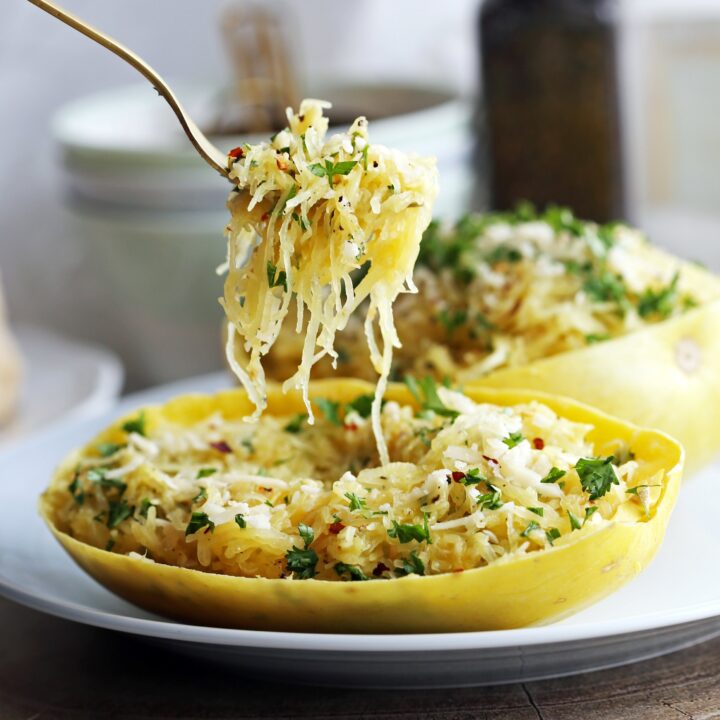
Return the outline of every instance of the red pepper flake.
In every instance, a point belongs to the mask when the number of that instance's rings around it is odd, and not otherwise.
[[[351,422],[349,423],[345,423],[344,426],[345,430],[351,431],[355,431],[358,429],[358,425],[355,423]]]
[[[493,464],[498,465],[499,463],[500,462],[496,459],[485,455],[483,455],[483,458],[487,461]]]
[[[379,563],[374,569],[372,573],[375,577],[379,577],[384,573],[389,571],[390,569],[383,563]]]
[[[456,568],[451,571],[454,573],[460,573],[464,572],[464,568]]]
[[[336,535],[346,526],[341,522],[337,521],[330,524],[328,528],[330,533]]]
[[[243,147],[239,146],[232,149],[228,152],[228,156],[236,160],[245,157],[245,151]]]
[[[272,488],[264,487],[261,488],[261,489],[266,492],[272,492]]]
[[[287,163],[283,160],[279,158],[277,159],[276,160],[276,164],[279,170],[283,171],[283,172],[287,171],[288,167]]]
[[[543,450],[545,446],[544,440],[541,438],[537,437],[533,439],[533,447],[538,450]]]
[[[269,220],[270,216],[271,215],[267,212],[261,216],[261,221],[265,222]]]
[[[223,440],[215,442],[211,442],[210,445],[211,447],[219,452],[226,454],[234,452],[227,442]]]
[[[457,482],[460,482],[465,479],[466,476],[465,473],[458,471],[453,471],[451,474],[453,480]]]

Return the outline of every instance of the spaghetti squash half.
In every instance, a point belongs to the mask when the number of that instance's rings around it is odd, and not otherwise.
[[[711,459],[720,448],[720,333],[720,280],[699,266],[679,260],[650,245],[640,232],[620,224],[601,226],[577,220],[567,209],[553,208],[539,214],[528,206],[515,212],[467,216],[451,227],[434,222],[424,235],[413,280],[420,292],[399,297],[395,307],[396,326],[401,345],[394,354],[392,376],[400,379],[407,373],[466,383],[478,381],[496,387],[526,387],[570,396],[643,425],[660,428],[681,440],[687,449],[689,466],[696,468]],[[372,370],[364,344],[362,318],[354,316],[336,340],[338,370],[321,361],[314,370],[316,378],[334,374],[372,379]],[[299,340],[291,333],[281,333],[265,364],[270,378],[284,377],[299,357]]]
[[[41,500],[41,511],[58,540],[84,569],[114,592],[147,609],[186,621],[231,627],[334,632],[426,632],[508,628],[549,621],[575,611],[609,593],[637,574],[652,558],[661,541],[677,493],[683,459],[682,447],[662,433],[641,429],[571,401],[523,391],[473,389],[461,394],[427,380],[389,386],[380,417],[391,462],[380,463],[369,418],[375,387],[360,381],[319,381],[308,388],[318,420],[309,426],[302,394],[269,390],[267,414],[252,424],[242,421],[253,403],[241,389],[212,396],[184,396],[159,407],[148,407],[121,420],[63,463]]]

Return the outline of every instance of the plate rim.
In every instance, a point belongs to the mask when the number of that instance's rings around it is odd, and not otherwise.
[[[392,654],[427,651],[493,650],[595,641],[600,638],[608,639],[672,627],[720,617],[720,598],[686,606],[681,610],[661,610],[639,617],[619,618],[578,625],[552,624],[505,630],[444,633],[389,634],[311,633],[277,631],[246,630],[186,624],[169,620],[140,617],[97,609],[91,606],[41,595],[23,587],[0,571],[0,596],[39,611],[84,624],[146,637],[203,644],[292,651],[370,652]],[[143,390],[123,397],[105,413],[118,416],[139,404],[162,402],[164,397],[184,392],[209,393],[229,386],[229,374],[223,371],[193,377]],[[10,459],[67,432],[69,424],[98,421],[99,415],[92,418],[73,416],[63,423],[54,424],[0,451],[0,462]],[[68,566],[81,572],[67,556]]]

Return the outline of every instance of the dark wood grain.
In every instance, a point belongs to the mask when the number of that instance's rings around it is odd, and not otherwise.
[[[557,680],[483,688],[421,691],[395,691],[324,689],[283,685],[274,678],[260,681],[212,668],[136,638],[54,619],[0,599],[0,719],[5,720],[88,720],[98,718],[258,719],[262,718],[342,720],[346,718],[461,720],[707,720],[720,717],[720,639],[646,663]]]

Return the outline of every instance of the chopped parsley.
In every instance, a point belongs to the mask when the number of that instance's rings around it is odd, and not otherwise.
[[[239,528],[244,529],[248,526],[244,517],[241,513],[237,513],[239,514],[236,514],[234,520],[236,524],[237,524]]]
[[[492,265],[501,262],[516,263],[522,260],[522,253],[517,249],[504,244],[499,244],[491,251],[486,255],[485,260],[487,263]]]
[[[590,506],[585,509],[585,515],[583,523],[583,526],[593,514],[598,510],[597,506]]]
[[[368,156],[369,144],[366,144],[361,153],[363,170],[367,170],[368,168]]]
[[[299,534],[303,540],[304,548],[302,549],[294,545],[292,549],[287,551],[286,556],[287,569],[291,572],[299,579],[312,579],[317,573],[316,568],[318,560],[317,552],[309,547],[314,539],[314,534],[313,529],[301,522],[298,527]]]
[[[545,516],[544,515],[544,509],[540,507],[528,507],[528,510],[533,513],[541,517]]]
[[[365,499],[359,497],[355,494],[350,492],[346,492],[344,496],[349,500],[349,507],[350,511],[363,511],[367,509],[367,507]]]
[[[626,493],[638,496],[639,490],[643,488],[658,487],[663,486],[660,484],[641,484],[626,490]]]
[[[480,509],[496,510],[503,506],[503,502],[501,499],[501,494],[499,490],[492,485],[488,484],[490,488],[490,492],[478,496],[477,503]]]
[[[108,442],[101,442],[96,447],[97,452],[104,458],[109,457],[113,455],[120,450],[125,447],[125,445],[116,443]]]
[[[481,475],[478,468],[474,468],[467,471],[460,480],[462,484],[467,486],[477,484],[483,482],[488,482],[488,480],[485,476]]]
[[[406,376],[404,381],[413,397],[421,407],[421,411],[429,411],[441,416],[452,418],[456,418],[460,413],[447,407],[438,395],[436,382],[432,377],[428,377],[418,380],[410,376]]]
[[[582,528],[582,524],[580,520],[572,512],[568,510],[567,513],[572,530],[578,530]]]
[[[447,335],[452,336],[454,332],[465,324],[468,319],[467,310],[462,309],[451,312],[444,308],[437,316],[437,320],[444,328]]]
[[[122,522],[133,515],[134,511],[134,507],[129,506],[124,500],[111,500],[108,504],[108,511],[107,526],[111,529],[115,528]]]
[[[369,394],[357,396],[352,402],[346,404],[346,413],[353,411],[365,419],[370,416],[374,397]]]
[[[137,418],[127,421],[122,425],[122,429],[128,434],[135,433],[142,436],[146,436],[146,423],[145,412],[141,411]]]
[[[204,528],[210,531],[214,529],[215,525],[209,518],[207,514],[203,512],[193,512],[190,521],[187,526],[185,532],[186,536],[193,534]]]
[[[334,565],[334,569],[338,576],[342,578],[345,575],[349,576],[350,581],[367,581],[369,579],[359,567],[355,565],[351,565],[341,562],[339,562]]]
[[[613,468],[614,455],[604,458],[583,458],[578,460],[575,469],[580,479],[584,491],[588,493],[590,500],[595,500],[605,495],[610,489],[613,484],[620,484]]]
[[[530,533],[536,530],[540,529],[540,525],[536,521],[531,521],[527,526],[523,532],[521,533],[521,537],[528,537]]]
[[[656,315],[662,319],[666,319],[671,315],[678,298],[678,291],[677,286],[680,275],[676,272],[668,286],[658,291],[654,291],[650,289],[646,289],[639,299],[637,306],[637,310],[640,317],[645,318]]]
[[[408,557],[402,560],[402,566],[395,570],[397,576],[405,576],[413,574],[424,576],[425,572],[425,567],[423,562],[417,555],[416,551],[412,551]]]
[[[72,481],[68,486],[68,490],[77,504],[82,505],[85,499],[85,493],[80,482],[79,473],[80,472],[76,472],[73,477]]]
[[[556,528],[552,527],[546,531],[546,536],[549,543],[553,546],[554,540],[558,539],[561,535],[560,531]]]
[[[552,467],[545,477],[541,481],[541,483],[554,483],[556,482],[567,474],[566,471],[560,469],[556,467]]]
[[[601,334],[589,334],[585,336],[585,340],[587,344],[595,344],[609,340],[611,336],[606,333]]]
[[[315,175],[319,177],[327,177],[329,184],[333,185],[335,175],[347,175],[354,168],[358,161],[354,160],[346,161],[341,161],[333,164],[331,161],[326,159],[323,164],[317,163],[309,165],[309,170]]]
[[[303,231],[307,231],[311,225],[311,221],[300,214],[294,211],[291,216],[294,221],[298,223]]]
[[[100,467],[96,468],[91,468],[87,473],[87,479],[105,489],[113,489],[118,491],[121,496],[127,488],[126,483],[120,480],[112,478],[107,478],[106,474],[109,468]]]
[[[313,402],[330,423],[338,426],[342,425],[342,421],[340,417],[340,403],[323,398],[314,398]]]
[[[396,539],[401,543],[407,543],[413,540],[420,542],[426,541],[428,544],[432,544],[428,522],[428,514],[423,512],[424,518],[423,524],[401,524],[393,520],[393,527],[387,530],[389,537]]]
[[[140,504],[140,507],[138,513],[140,516],[146,518],[149,510],[153,505],[153,504],[149,498],[143,498]]]
[[[292,434],[296,434],[300,432],[303,424],[308,417],[307,414],[297,414],[285,425],[283,429],[284,431]]]
[[[299,533],[304,543],[306,549],[313,542],[314,538],[314,532],[312,528],[304,523],[299,523],[298,528]]]
[[[511,449],[515,447],[521,443],[525,439],[521,432],[513,432],[507,437],[503,439],[503,443],[507,445]]]
[[[287,276],[285,271],[278,271],[276,266],[269,260],[267,263],[267,274],[268,284],[270,288],[281,287],[287,292]]]
[[[606,270],[604,270],[596,275],[592,275],[586,279],[583,285],[583,289],[588,296],[593,300],[597,302],[612,302],[621,303],[625,300],[627,291],[621,277],[614,275]]]
[[[213,475],[217,472],[217,468],[209,467],[205,467],[198,470],[196,477],[196,479],[202,479]]]
[[[193,497],[192,502],[195,503],[207,499],[207,492],[205,487],[201,486],[198,493]]]

